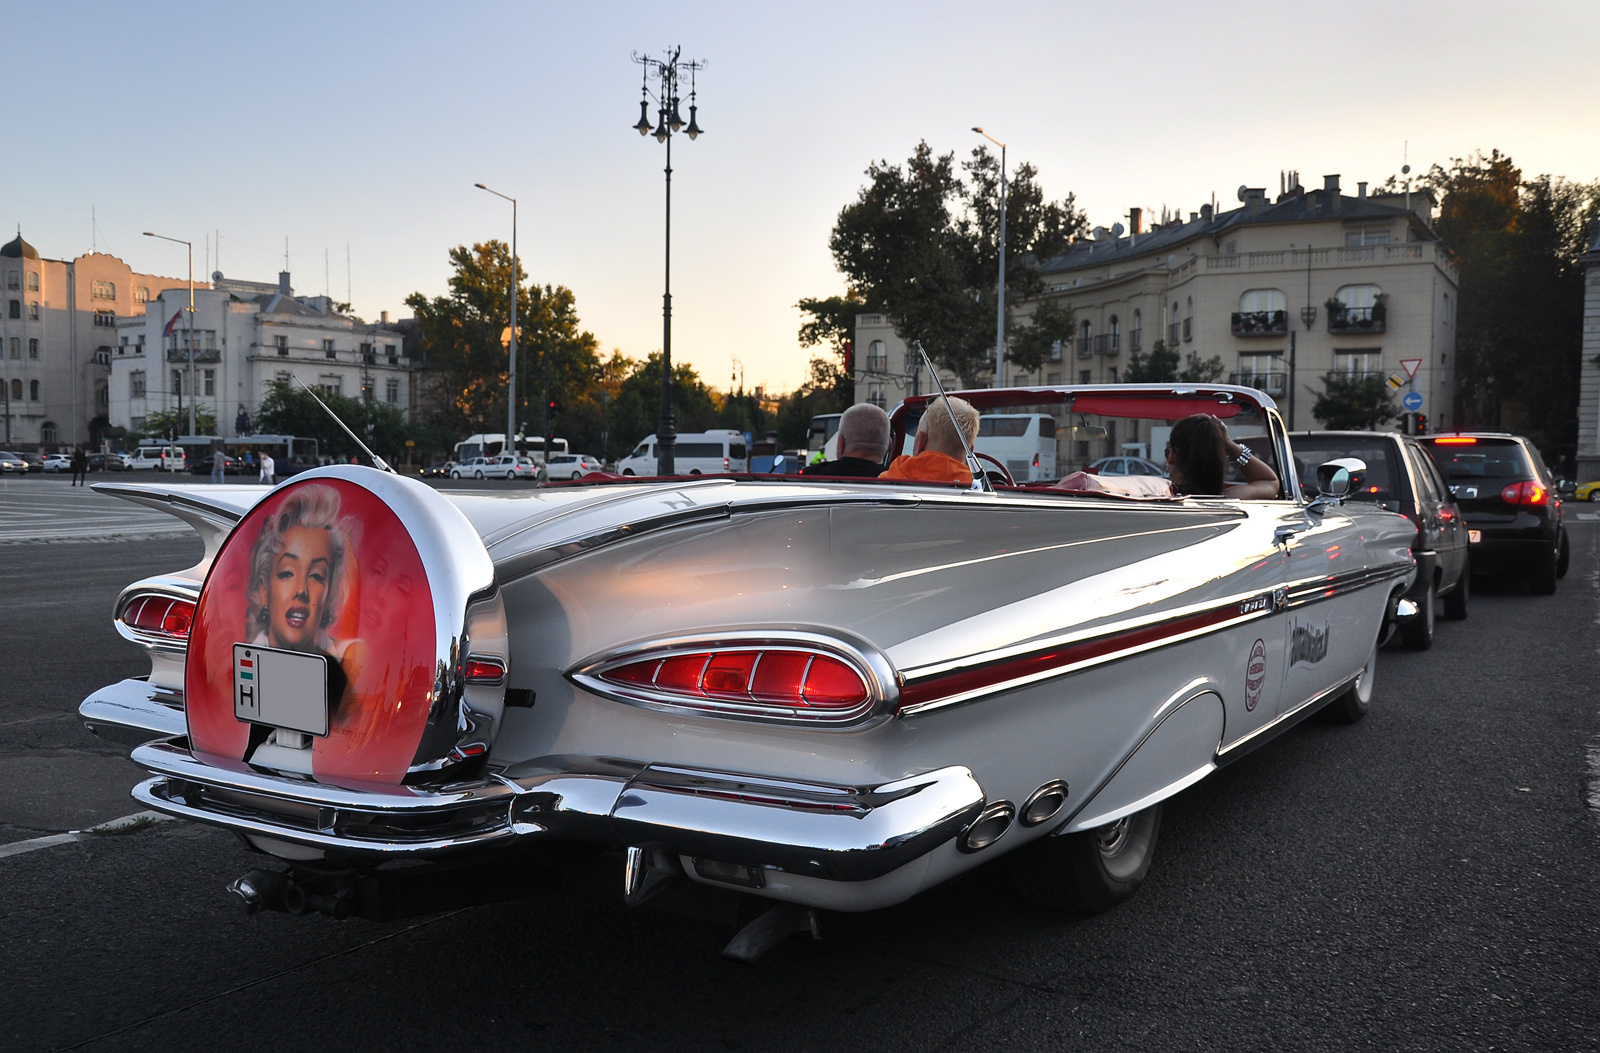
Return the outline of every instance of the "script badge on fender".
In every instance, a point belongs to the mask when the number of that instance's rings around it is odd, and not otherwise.
[[[1246,672],[1246,691],[1245,702],[1247,711],[1253,711],[1259,702],[1266,677],[1266,649],[1264,640],[1258,638],[1253,645],[1249,656]]]
[[[321,736],[328,735],[328,661],[325,656],[245,644],[235,644],[233,648],[235,717],[239,720]]]

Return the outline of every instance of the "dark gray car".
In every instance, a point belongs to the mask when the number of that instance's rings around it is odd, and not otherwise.
[[[1316,465],[1341,457],[1357,457],[1369,466],[1362,488],[1350,500],[1371,501],[1407,516],[1418,528],[1412,548],[1418,567],[1417,581],[1406,597],[1418,605],[1418,616],[1400,625],[1401,640],[1411,649],[1426,650],[1432,643],[1436,610],[1442,600],[1444,617],[1455,620],[1467,618],[1470,587],[1469,535],[1463,515],[1433,459],[1415,439],[1396,433],[1350,431],[1295,432],[1289,435],[1303,488],[1314,483]]]

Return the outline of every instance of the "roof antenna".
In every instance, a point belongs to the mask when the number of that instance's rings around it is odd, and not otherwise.
[[[939,396],[963,445],[966,463],[984,492],[993,493],[994,488],[958,423],[946,393],[930,358],[919,340],[914,340],[911,346],[921,357],[936,386]]]
[[[369,458],[375,467],[391,474],[400,474],[383,459],[371,450],[316,394],[314,390],[301,381],[297,374],[291,373],[292,378],[306,391],[340,428],[345,431],[358,446]]]

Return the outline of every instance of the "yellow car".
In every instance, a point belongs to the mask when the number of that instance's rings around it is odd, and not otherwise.
[[[1573,496],[1575,501],[1600,501],[1600,481],[1595,481],[1582,484],[1577,487]]]

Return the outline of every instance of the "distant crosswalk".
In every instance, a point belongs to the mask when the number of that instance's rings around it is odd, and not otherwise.
[[[0,545],[33,542],[80,542],[189,534],[191,528],[169,515],[80,487],[72,487],[61,477],[0,477]]]

